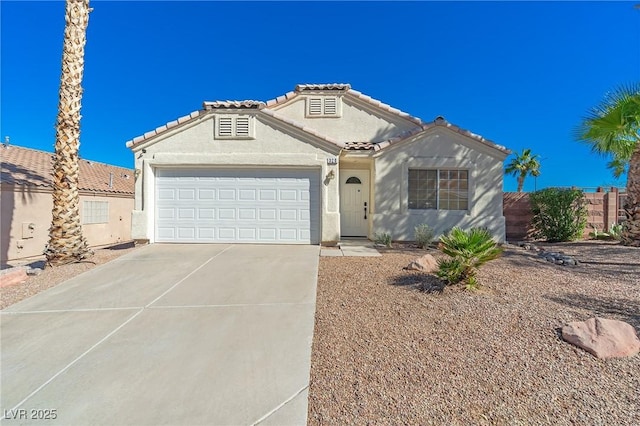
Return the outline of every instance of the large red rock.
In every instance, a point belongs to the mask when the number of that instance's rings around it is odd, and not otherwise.
[[[416,259],[409,264],[405,269],[410,270],[415,270],[430,273],[436,271],[438,267],[436,259],[430,254],[426,254],[421,257]]]
[[[633,356],[640,352],[640,341],[634,329],[630,324],[620,321],[595,317],[582,322],[572,322],[566,325],[562,329],[562,337],[567,341],[602,359]]]
[[[0,276],[0,287],[5,287],[19,284],[27,280],[26,268],[22,267],[15,267],[9,269],[3,270]]]

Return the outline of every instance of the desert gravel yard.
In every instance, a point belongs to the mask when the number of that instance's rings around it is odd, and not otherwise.
[[[640,355],[624,359],[601,360],[561,340],[559,329],[568,322],[600,316],[629,322],[640,335],[640,249],[624,247],[614,243],[585,241],[553,245],[540,244],[546,250],[561,250],[581,261],[579,266],[554,265],[539,258],[533,252],[513,247],[507,249],[502,257],[485,265],[478,275],[484,289],[474,292],[448,288],[442,293],[422,291],[423,283],[435,283],[437,279],[427,274],[403,271],[403,267],[426,251],[401,247],[382,251],[383,257],[322,257],[320,261],[309,401],[309,424],[400,424],[617,425],[640,425]]]

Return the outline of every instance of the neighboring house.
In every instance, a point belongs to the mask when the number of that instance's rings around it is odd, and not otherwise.
[[[53,153],[30,149],[6,144],[0,145],[1,169],[1,263],[21,258],[41,255],[48,241],[48,234],[52,219],[52,175]],[[79,173],[80,207],[83,233],[91,247],[126,241],[131,239],[131,214],[134,202],[134,175],[132,170],[81,159]]]
[[[132,238],[159,242],[228,242],[306,244],[333,243],[345,237],[374,237],[375,233],[389,232],[394,240],[414,240],[414,226],[425,223],[441,234],[454,226],[488,228],[500,241],[504,241],[505,223],[502,210],[503,161],[510,151],[484,138],[449,123],[441,117],[427,123],[354,90],[347,84],[311,84],[297,86],[295,90],[270,101],[226,101],[204,102],[203,108],[126,142],[134,153],[137,174],[135,208],[132,218]]]

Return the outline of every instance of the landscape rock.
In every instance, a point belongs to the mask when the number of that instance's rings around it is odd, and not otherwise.
[[[567,255],[562,252],[547,252],[542,250],[537,254],[542,258],[547,261],[558,265],[571,266],[575,266],[580,265],[578,261],[572,257]]]
[[[5,287],[19,284],[27,280],[26,268],[22,267],[15,267],[3,270],[0,276],[0,287]]]
[[[40,268],[35,268],[31,267],[25,272],[30,276],[36,276],[41,274],[43,270]]]
[[[438,268],[437,262],[435,258],[430,254],[426,254],[412,261],[407,267],[403,268],[407,270],[412,270],[426,272],[430,273],[435,272]]]
[[[624,357],[630,357],[636,355],[640,350],[640,340],[637,335],[634,328],[629,324],[621,321],[595,317],[582,322],[572,322],[566,325],[562,329],[562,337],[568,342],[583,349],[601,359]]]

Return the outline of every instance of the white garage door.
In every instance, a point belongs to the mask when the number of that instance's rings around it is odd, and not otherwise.
[[[317,244],[319,240],[319,199],[319,172],[307,170],[262,170],[158,169],[156,176],[156,242],[181,242],[210,243],[215,242],[252,243]]]

